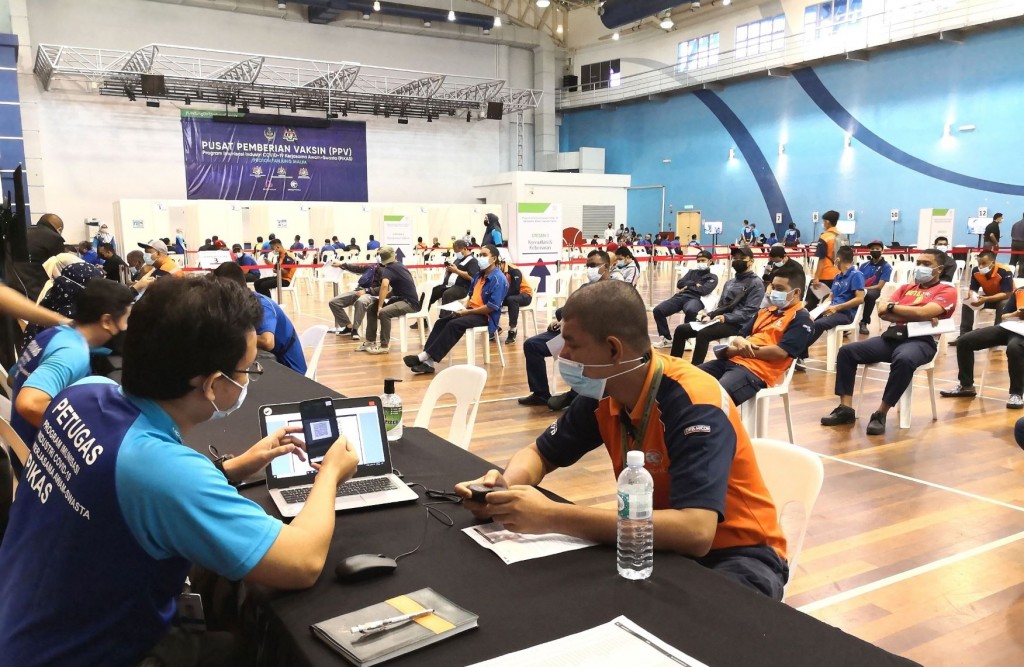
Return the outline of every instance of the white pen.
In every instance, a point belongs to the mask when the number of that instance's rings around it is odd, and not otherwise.
[[[420,611],[370,622],[358,625],[351,628],[351,633],[361,634],[365,634],[385,630],[392,626],[400,624],[434,613],[434,609],[425,609]]]

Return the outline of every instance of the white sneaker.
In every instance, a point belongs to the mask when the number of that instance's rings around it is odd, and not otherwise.
[[[654,343],[653,347],[658,349],[669,348],[672,346],[672,340],[668,338],[662,337],[661,336],[660,340]]]
[[[376,344],[366,350],[367,353],[376,355],[389,353],[389,347]]]
[[[354,351],[365,352],[369,351],[374,347],[376,347],[376,343],[371,341],[363,341]]]
[[[1007,409],[1024,409],[1024,399],[1021,395],[1015,394],[1010,394],[1006,404]]]

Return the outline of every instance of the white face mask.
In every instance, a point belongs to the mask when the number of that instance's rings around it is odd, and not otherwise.
[[[696,270],[700,271],[704,271],[709,269],[709,264],[706,262],[700,262],[696,263]]]
[[[917,284],[922,284],[930,282],[933,277],[933,269],[926,266],[917,266],[915,269],[915,273],[914,277]]]
[[[589,282],[592,283],[599,281],[601,277],[601,268],[598,266],[587,266],[587,273]]]
[[[215,403],[211,400],[211,405],[213,405],[214,411],[210,418],[211,421],[225,418],[240,408],[244,402],[247,394],[248,384],[242,386],[229,377],[225,375],[223,377],[233,384],[240,388],[240,393],[234,404],[225,410],[220,410]]]
[[[978,268],[978,272],[982,274],[986,274],[986,275],[991,272],[993,267],[992,266],[988,266],[984,267],[979,266]]]
[[[152,253],[146,252],[143,257],[144,257],[144,263],[147,265],[153,265],[155,260]]]
[[[948,251],[949,247],[948,245],[936,245],[935,248],[940,251],[944,252]]]

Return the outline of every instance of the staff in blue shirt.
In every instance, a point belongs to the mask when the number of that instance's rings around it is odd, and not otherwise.
[[[45,412],[53,397],[72,384],[90,374],[90,348],[100,347],[126,328],[129,313],[134,297],[128,287],[108,280],[91,280],[76,299],[74,318],[71,325],[62,325],[41,330],[24,349],[14,369],[11,424],[26,447],[32,447]],[[29,454],[27,450],[19,452],[14,465],[19,470]]]
[[[325,455],[305,506],[288,526],[242,496],[230,485],[255,473],[279,456],[305,456],[295,427],[281,428],[237,457],[214,462],[183,444],[182,437],[199,423],[229,415],[243,404],[249,383],[259,376],[255,328],[262,314],[251,293],[228,280],[205,278],[156,282],[134,308],[124,347],[122,388],[107,379],[86,379],[56,395],[48,410],[21,483],[0,552],[5,574],[0,579],[0,654],[4,663],[26,667],[73,664],[134,665],[154,653],[159,643],[202,650],[200,634],[186,634],[170,626],[186,575],[193,562],[229,579],[285,589],[307,588],[316,582],[323,568],[334,530],[336,486],[352,475],[358,460],[343,437]]]
[[[784,234],[783,239],[783,244],[787,247],[795,247],[799,245],[800,231],[793,222],[790,222],[787,229]]]
[[[869,335],[868,327],[875,305],[885,284],[891,280],[892,267],[883,257],[884,244],[879,240],[873,240],[868,246],[870,259],[858,268],[863,275],[865,280],[864,310],[859,327],[859,335]]]
[[[257,261],[249,254],[245,252],[240,244],[234,244],[232,248],[236,263],[239,267],[254,266],[258,266]],[[260,269],[244,269],[244,278],[245,282],[256,282],[260,277]]]
[[[836,260],[839,271],[832,283],[829,306],[813,323],[813,332],[805,350],[797,364],[801,364],[806,357],[810,348],[824,332],[839,326],[852,323],[857,309],[864,301],[865,285],[864,276],[854,265],[853,249],[847,245],[836,250]]]

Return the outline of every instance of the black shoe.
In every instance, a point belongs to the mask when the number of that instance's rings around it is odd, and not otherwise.
[[[869,332],[868,325],[862,322],[859,326],[858,333],[861,335],[869,335]]]
[[[534,393],[529,395],[518,399],[518,404],[526,406],[544,406],[548,405],[548,400]]]
[[[957,346],[959,341],[959,338],[947,342],[949,346]]]
[[[958,385],[951,390],[944,390],[940,391],[940,396],[945,397],[976,397],[977,393],[974,387],[965,387]]]
[[[876,412],[871,415],[866,431],[867,435],[880,435],[885,433],[886,415],[879,412]]]
[[[516,339],[517,333],[515,329],[510,329],[504,344],[509,345],[515,343]]]
[[[419,326],[419,324],[418,322],[414,322],[411,326],[410,324],[410,329],[416,330]]]
[[[420,358],[416,355],[406,355],[403,359],[404,364],[409,368],[413,368],[421,363]]]
[[[420,363],[412,368],[411,369],[414,374],[433,374],[435,371],[434,367],[425,363]]]
[[[800,373],[806,372],[806,359],[798,359],[794,362],[795,364],[795,372],[802,372]]]
[[[562,394],[551,397],[547,402],[549,409],[553,411],[561,411],[569,407],[575,397],[572,392],[567,392]]]
[[[353,331],[350,327],[342,327],[335,332],[338,335],[350,335],[354,332]]]
[[[851,424],[856,421],[856,414],[853,408],[843,405],[839,405],[828,416],[821,418],[820,423],[825,426],[833,426]]]

